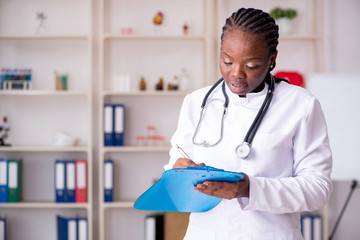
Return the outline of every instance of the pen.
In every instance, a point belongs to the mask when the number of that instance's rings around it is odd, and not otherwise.
[[[176,144],[176,147],[177,149],[184,157],[189,159],[192,160],[181,147]]]

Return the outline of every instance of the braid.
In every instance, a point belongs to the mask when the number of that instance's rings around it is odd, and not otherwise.
[[[270,53],[273,53],[277,49],[279,35],[278,31],[279,29],[274,20],[269,14],[258,9],[251,8],[245,9],[247,8],[242,8],[235,12],[227,19],[225,24],[222,29],[221,42],[222,42],[224,37],[228,31],[233,31],[231,30],[239,29],[245,32],[249,32],[255,34],[263,36],[263,38],[267,43],[270,48]]]

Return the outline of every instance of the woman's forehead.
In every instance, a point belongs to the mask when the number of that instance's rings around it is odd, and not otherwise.
[[[243,55],[246,54],[262,56],[267,56],[270,48],[268,47],[267,43],[262,36],[257,34],[246,32],[239,30],[235,31],[229,31],[224,37],[222,44],[222,52],[225,52],[226,54],[235,55],[239,54]]]

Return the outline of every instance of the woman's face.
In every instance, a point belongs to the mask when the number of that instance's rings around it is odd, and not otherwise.
[[[271,64],[274,64],[277,55],[277,51],[271,54],[266,42],[254,34],[241,31],[242,30],[235,30],[227,33],[223,38],[220,56],[220,71],[227,85],[233,93],[242,96],[246,96],[247,93],[261,91],[263,88],[263,81],[268,71]]]

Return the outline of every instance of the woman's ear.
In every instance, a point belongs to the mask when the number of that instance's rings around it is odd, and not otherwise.
[[[269,72],[273,70],[275,68],[276,64],[276,60],[278,51],[276,50],[271,54],[270,59]]]

